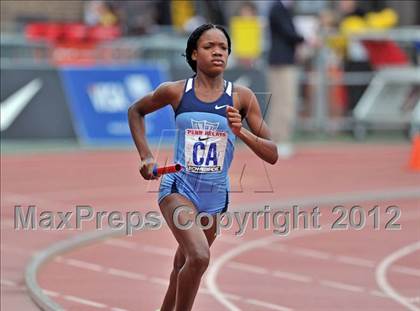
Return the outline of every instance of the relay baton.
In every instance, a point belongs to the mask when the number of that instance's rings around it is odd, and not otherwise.
[[[155,166],[153,169],[153,174],[154,176],[166,174],[179,172],[182,168],[182,165],[178,163],[176,164],[167,166],[159,167]]]

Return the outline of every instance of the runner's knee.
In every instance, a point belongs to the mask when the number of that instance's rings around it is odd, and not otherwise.
[[[195,250],[188,256],[187,261],[191,269],[195,270],[198,273],[204,273],[208,266],[210,261],[210,252],[208,246],[207,248],[197,249]]]
[[[173,265],[173,269],[177,274],[184,265],[186,260],[185,257],[182,252],[178,249],[175,255]]]

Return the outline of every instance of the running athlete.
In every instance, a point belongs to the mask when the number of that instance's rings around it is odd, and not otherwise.
[[[276,145],[270,140],[269,130],[262,117],[258,102],[255,95],[250,89],[224,80],[223,75],[231,49],[231,39],[223,27],[211,24],[204,24],[193,31],[188,40],[186,50],[186,60],[196,74],[191,78],[185,80],[163,83],[153,92],[145,96],[129,108],[129,123],[132,135],[141,159],[140,172],[144,179],[148,180],[160,178],[152,173],[155,161],[146,139],[144,116],[169,104],[173,107],[177,130],[174,157],[175,162],[182,164],[184,169],[178,173],[163,175],[160,186],[158,200],[161,212],[179,245],[176,251],[168,288],[160,311],[174,310],[179,311],[191,310],[203,274],[209,264],[210,254],[209,249],[216,237],[216,221],[207,229],[201,228],[209,224],[209,218],[202,217],[201,227],[194,222],[198,213],[205,212],[215,217],[216,214],[225,212],[228,205],[229,186],[228,171],[233,158],[235,137],[240,138],[258,157],[271,164],[275,164],[278,157]],[[189,223],[193,226],[186,229],[176,225]],[[244,118],[247,122],[250,131],[241,126]],[[178,207],[183,207],[182,213],[175,213]]]

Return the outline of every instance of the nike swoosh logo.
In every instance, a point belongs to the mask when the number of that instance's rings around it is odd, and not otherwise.
[[[42,87],[42,80],[38,78],[33,80],[26,85],[15,92],[6,99],[0,104],[0,130],[3,131],[7,129],[15,120],[21,112],[29,103]]]
[[[201,137],[200,135],[199,140],[200,141],[204,141],[209,139],[209,137]]]
[[[217,110],[221,109],[226,107],[228,105],[224,105],[220,106],[216,105],[215,108]]]

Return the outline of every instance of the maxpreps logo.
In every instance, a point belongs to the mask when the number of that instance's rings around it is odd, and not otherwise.
[[[111,81],[94,83],[89,85],[87,91],[89,97],[91,101],[92,105],[96,112],[101,113],[117,113],[126,112],[127,108],[136,100],[144,96],[153,89],[148,77],[141,74],[128,75],[123,81]]]

